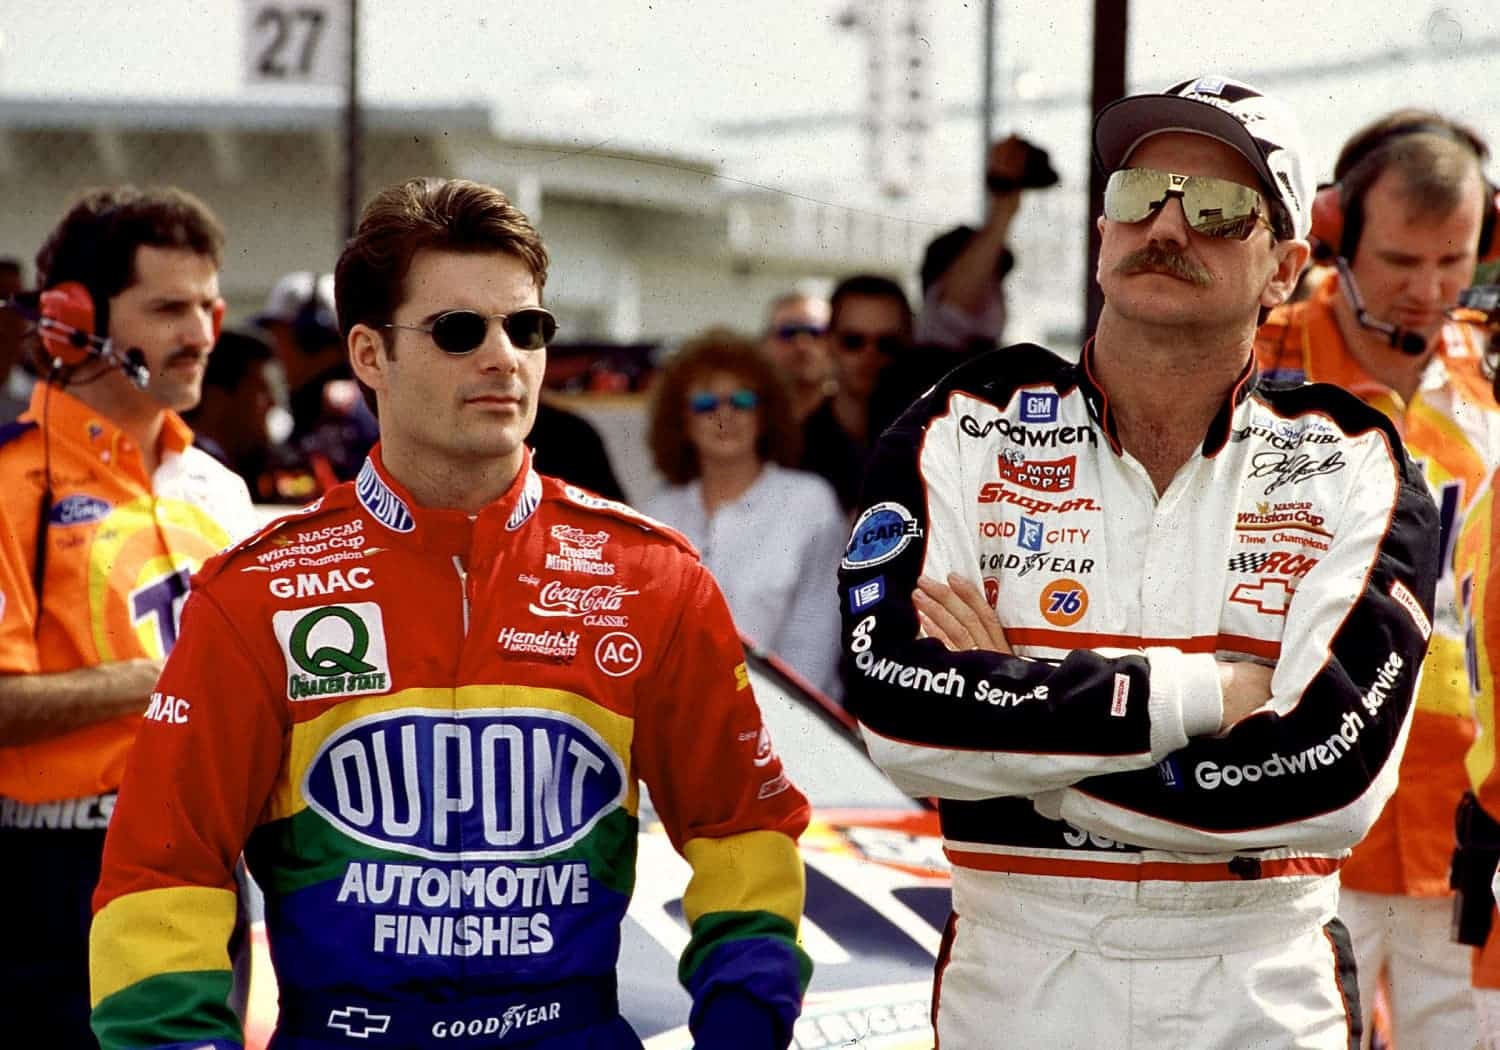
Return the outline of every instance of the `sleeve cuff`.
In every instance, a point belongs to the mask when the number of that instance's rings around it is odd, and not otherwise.
[[[1174,648],[1161,647],[1145,649],[1150,669],[1151,746],[1153,759],[1158,760],[1186,745],[1190,737],[1216,733],[1222,721],[1223,701],[1216,664],[1212,654],[1186,654]]]
[[[691,1029],[698,1048],[735,1047],[747,1050],[785,1050],[790,1041],[790,1032],[782,1032],[777,1018],[754,998],[733,988],[721,988],[711,993],[695,1012]]]

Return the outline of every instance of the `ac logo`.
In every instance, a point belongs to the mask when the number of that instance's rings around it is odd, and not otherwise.
[[[621,631],[612,631],[599,639],[595,649],[596,664],[603,673],[612,677],[623,677],[633,672],[639,668],[644,657],[639,641],[631,634]]]

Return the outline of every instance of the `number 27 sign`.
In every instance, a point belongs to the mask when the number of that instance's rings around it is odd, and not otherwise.
[[[350,0],[243,0],[244,70],[246,83],[253,85],[277,84],[343,86],[347,76],[349,34]]]

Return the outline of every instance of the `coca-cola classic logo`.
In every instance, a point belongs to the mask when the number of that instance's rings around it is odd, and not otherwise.
[[[541,587],[537,601],[530,603],[529,608],[534,615],[554,617],[580,617],[590,613],[619,611],[625,597],[637,595],[640,591],[616,585],[598,585],[582,587],[569,586],[553,579]]]

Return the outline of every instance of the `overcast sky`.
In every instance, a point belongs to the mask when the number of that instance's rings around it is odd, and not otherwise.
[[[860,124],[867,54],[863,38],[840,24],[843,11],[867,9],[872,0],[460,0],[424,4],[400,0],[361,0],[362,91],[368,99],[400,103],[479,102],[490,108],[497,131],[601,150],[643,148],[716,163],[724,177],[929,226],[979,218],[981,0],[927,0],[926,75],[938,121],[927,144],[924,182],[906,199],[883,199],[872,182]],[[1153,90],[1201,72],[1236,76],[1283,97],[1298,113],[1307,134],[1307,169],[1320,181],[1328,176],[1339,145],[1358,126],[1399,105],[1435,106],[1500,143],[1500,0],[1132,0],[1128,71],[1132,90]],[[267,99],[243,84],[243,0],[0,0],[0,97]],[[998,26],[999,133],[1015,129],[1050,148],[1064,184],[1042,204],[1023,211],[1017,236],[1030,245],[1031,279],[1041,255],[1076,269],[1088,172],[1087,107],[1092,4],[1086,0],[1001,0]]]

